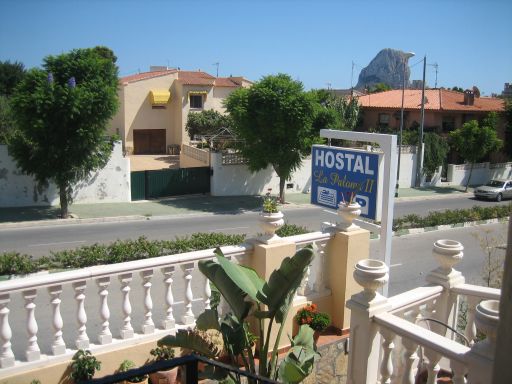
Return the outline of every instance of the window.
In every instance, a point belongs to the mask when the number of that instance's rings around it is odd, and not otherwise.
[[[387,127],[389,126],[390,114],[384,113],[380,113],[379,116],[379,127]]]
[[[443,132],[447,132],[451,131],[455,129],[455,118],[452,116],[443,116],[442,123],[442,128]]]
[[[190,108],[197,109],[202,109],[203,107],[203,95],[190,95]]]

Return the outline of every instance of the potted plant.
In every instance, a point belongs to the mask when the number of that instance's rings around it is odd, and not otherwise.
[[[284,224],[283,213],[279,211],[277,197],[271,196],[271,188],[269,188],[266,194],[263,198],[262,203],[262,211],[260,215],[260,227],[263,229],[264,233],[263,235],[259,237],[259,240],[267,244],[274,242],[279,239],[279,236],[274,233]]]
[[[356,195],[353,191],[350,195],[350,197],[347,201],[341,191],[341,195],[342,201],[338,206],[338,214],[341,218],[341,223],[338,223],[338,227],[343,231],[347,232],[356,230],[361,228],[352,222],[356,218],[361,215],[361,205],[354,200]]]
[[[330,324],[330,317],[327,313],[319,312],[316,304],[311,304],[303,307],[299,310],[295,316],[295,320],[298,326],[307,325],[315,331],[314,336],[315,342],[319,336]]]
[[[164,371],[160,371],[154,372],[149,375],[151,383],[154,384],[175,384],[177,381],[178,367],[177,367]],[[150,353],[154,358],[154,361],[169,360],[175,357],[174,349],[170,347],[163,345],[165,346],[159,346],[151,350]]]
[[[75,354],[72,359],[71,367],[71,373],[70,375],[74,382],[78,382],[92,379],[96,371],[101,369],[101,362],[94,357],[89,350],[79,349]]]
[[[136,376],[124,381],[123,384],[138,383],[148,384],[148,378],[147,374],[142,376]],[[119,368],[119,372],[124,372],[128,371],[137,367],[133,361],[129,360],[123,360]]]

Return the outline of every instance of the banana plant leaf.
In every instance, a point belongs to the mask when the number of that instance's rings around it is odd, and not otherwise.
[[[216,310],[210,309],[205,309],[204,312],[199,315],[196,321],[196,328],[202,330],[215,329],[220,331],[220,326],[218,318],[218,314]]]
[[[233,355],[239,355],[249,346],[247,346],[245,334],[246,332],[243,325],[239,323],[235,316],[228,314],[221,320],[221,331]]]
[[[262,279],[261,279],[254,269],[239,265],[232,262],[225,258],[219,247],[215,251],[218,262],[222,267],[225,272],[237,286],[247,294],[251,298],[256,301],[258,301],[258,295],[266,282]]]
[[[253,304],[245,300],[247,293],[242,290],[228,275],[220,264],[210,260],[202,260],[197,264],[200,270],[216,287],[227,302],[238,319],[242,322],[247,316]]]
[[[320,355],[316,352],[313,340],[313,335],[314,331],[307,325],[302,325],[300,328],[298,333],[292,341],[292,345],[287,355],[281,363],[278,370],[278,377],[280,382],[292,384],[302,382],[312,371],[315,359]]]
[[[279,269],[275,270],[271,275],[268,282],[264,284],[261,291],[258,295],[258,299],[265,304],[268,308],[269,315],[274,315],[277,323],[282,323],[285,319],[287,313],[296,291],[299,287],[309,265],[313,259],[314,253],[311,248],[303,248],[297,252],[292,258],[287,257],[283,260]]]

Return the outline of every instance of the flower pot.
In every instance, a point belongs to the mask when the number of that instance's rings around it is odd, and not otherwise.
[[[342,202],[338,206],[337,212],[341,219],[337,226],[341,231],[347,232],[354,231],[360,229],[360,227],[354,224],[353,225],[353,220],[358,217],[361,213],[361,207],[358,203],[346,204]]]
[[[463,252],[464,248],[462,244],[458,241],[445,239],[442,239],[435,242],[432,251],[434,256],[440,265],[442,269],[448,272],[452,270],[453,266],[459,262],[463,257]]]
[[[279,241],[280,237],[274,233],[280,228],[280,227],[284,225],[283,214],[281,211],[274,213],[261,212],[259,218],[259,222],[260,228],[264,231],[264,235],[260,236],[258,240],[264,243],[269,244],[274,242]]]
[[[177,383],[178,367],[168,370],[164,371],[160,371],[154,372],[149,375],[151,383],[152,384],[173,384]]]

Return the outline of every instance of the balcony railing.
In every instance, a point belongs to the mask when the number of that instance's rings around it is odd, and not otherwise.
[[[213,249],[159,257],[116,264],[90,267],[77,270],[14,279],[0,283],[0,376],[21,373],[43,362],[64,361],[71,358],[78,349],[89,349],[95,353],[120,348],[155,339],[176,329],[193,326],[198,315],[206,308],[210,308],[211,291],[208,281],[198,270],[197,263],[201,260],[214,258]],[[325,244],[332,234],[317,232],[288,238],[296,244],[298,248],[315,243],[319,253],[300,289],[300,294],[328,294],[324,260]],[[253,251],[253,244],[244,244],[237,246],[221,247],[225,256],[241,264]]]
[[[495,289],[465,284],[463,275],[452,267],[462,258],[462,245],[456,241],[440,240],[434,244],[433,253],[441,266],[427,275],[428,285],[388,298],[381,296],[376,289],[387,281],[387,268],[382,262],[375,260],[364,260],[357,265],[354,277],[366,290],[353,296],[346,306],[352,309],[351,322],[351,339],[352,351],[349,357],[349,368],[348,377],[350,383],[415,383],[418,374],[426,370],[428,377],[427,383],[436,383],[438,373],[442,368],[452,372],[452,383],[490,383],[493,363],[500,291]],[[459,322],[459,297],[465,297],[467,302],[466,323],[465,328],[457,332]],[[486,340],[476,341],[477,328],[486,336]]]

